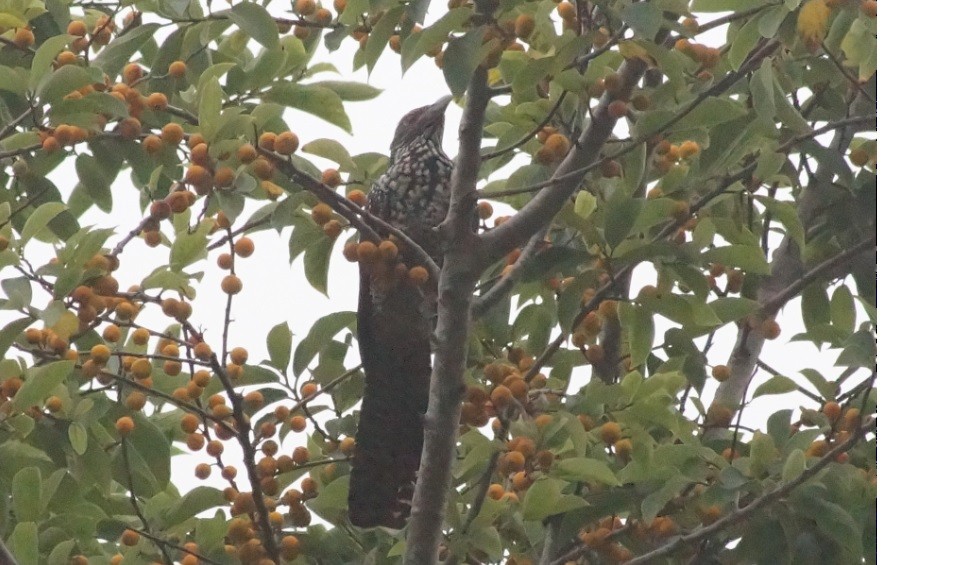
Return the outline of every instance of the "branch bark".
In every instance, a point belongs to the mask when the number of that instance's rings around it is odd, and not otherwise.
[[[594,119],[581,135],[574,147],[553,174],[552,179],[560,179],[538,194],[508,221],[479,236],[483,254],[489,257],[500,257],[529,239],[557,214],[565,203],[579,187],[591,164],[595,162],[617,122],[606,110],[614,99],[628,95],[646,68],[646,63],[636,59],[627,59],[618,70],[622,80],[621,90],[615,93],[605,93],[594,112]]]
[[[444,261],[438,281],[436,347],[431,378],[428,408],[424,418],[424,444],[418,478],[413,497],[403,563],[410,565],[420,565],[436,562],[450,487],[460,419],[460,402],[466,365],[467,345],[471,323],[470,313],[474,287],[481,273],[481,263],[476,252],[476,224],[474,220],[477,196],[476,186],[481,162],[480,154],[485,112],[491,96],[487,83],[487,69],[482,66],[474,71],[466,95],[466,104],[459,130],[459,150],[451,177],[451,203],[446,218],[438,228],[444,245]],[[477,13],[484,18],[490,18],[496,5],[491,0],[477,1]]]

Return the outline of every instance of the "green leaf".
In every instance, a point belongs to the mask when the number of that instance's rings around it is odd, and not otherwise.
[[[317,81],[316,85],[327,88],[337,94],[341,100],[350,102],[355,101],[366,101],[377,97],[383,90],[364,83],[348,81]]]
[[[198,119],[202,135],[209,140],[213,140],[216,133],[219,128],[224,92],[218,81],[212,77],[201,84],[199,89],[198,114]]]
[[[320,492],[311,507],[319,511],[327,510],[335,513],[339,513],[347,508],[347,501],[349,482],[349,475],[344,475],[327,484]]]
[[[412,34],[403,42],[401,50],[401,67],[404,73],[425,53],[445,42],[450,33],[461,28],[474,11],[471,7],[463,6],[448,11],[435,22],[417,34]]]
[[[112,209],[112,201],[111,180],[104,173],[105,169],[92,155],[82,154],[77,157],[76,164],[77,175],[95,205],[103,211],[109,213]]]
[[[461,96],[466,90],[474,73],[484,56],[483,41],[484,32],[483,28],[473,27],[465,34],[450,40],[444,54],[443,74],[451,93],[455,96]]]
[[[566,482],[548,477],[541,477],[531,486],[524,497],[521,510],[523,519],[533,521],[541,521],[550,516],[588,505],[586,501],[579,497],[572,495],[566,495],[562,493],[562,489]]]
[[[394,7],[388,11],[380,13],[379,19],[369,34],[363,52],[364,61],[369,70],[372,71],[389,41],[390,37],[394,34],[398,23],[404,14],[404,7],[400,5]]]
[[[712,12],[739,11],[751,8],[761,4],[762,0],[693,0],[690,9],[694,12]]]
[[[25,223],[21,235],[21,245],[25,245],[28,241],[39,234],[43,229],[47,228],[50,222],[61,213],[67,210],[66,205],[60,202],[52,201],[40,205],[33,211]]]
[[[648,523],[652,521],[660,512],[667,503],[679,494],[681,490],[685,488],[689,482],[687,478],[678,473],[669,478],[659,489],[646,496],[641,503],[641,516],[644,521]]]
[[[82,455],[86,452],[88,440],[88,436],[85,426],[76,421],[70,423],[68,430],[68,435],[71,446],[77,454]]]
[[[307,247],[304,253],[304,267],[306,278],[311,285],[322,294],[327,295],[327,285],[330,259],[333,246],[334,240],[328,237],[320,237]]]
[[[14,310],[21,310],[31,305],[32,299],[32,286],[30,280],[25,277],[17,277],[9,279],[4,279],[0,285],[7,297],[5,309]]]
[[[4,356],[12,343],[17,339],[24,330],[32,324],[34,320],[30,317],[26,317],[9,322],[0,330],[0,357]]]
[[[63,383],[66,378],[74,369],[74,361],[67,360],[54,362],[44,365],[27,369],[24,383],[12,400],[13,406],[18,409],[24,410],[32,406],[41,404],[51,393],[55,387]]]
[[[856,522],[844,507],[827,499],[825,488],[815,485],[807,484],[794,491],[790,498],[799,513],[809,519],[815,521],[820,532],[834,541],[844,549],[851,560],[860,556],[862,552],[862,533]]]
[[[806,459],[803,450],[798,448],[791,451],[784,463],[781,474],[783,483],[787,483],[794,480],[801,475],[805,469]]]
[[[574,205],[574,213],[585,219],[589,217],[597,208],[597,198],[587,190],[582,190],[577,193]]]
[[[766,120],[772,120],[776,113],[774,77],[771,59],[767,58],[762,61],[760,68],[750,77],[750,90],[754,109],[760,118]]]
[[[722,297],[713,301],[708,304],[723,324],[742,319],[755,311],[759,308],[759,303],[750,299],[738,297]]]
[[[31,65],[29,84],[30,88],[36,90],[41,84],[45,77],[49,76],[50,68],[55,58],[69,42],[73,41],[75,37],[68,34],[63,34],[50,37],[35,51]]]
[[[575,481],[593,481],[612,486],[619,486],[620,482],[613,472],[605,462],[590,458],[582,457],[580,458],[571,458],[558,461],[551,469],[551,475],[555,475],[560,478]]]
[[[830,305],[830,309],[832,324],[836,327],[848,333],[853,333],[856,321],[856,313],[853,296],[848,286],[842,284],[834,292],[831,298]]]
[[[12,533],[7,540],[7,547],[13,555],[18,565],[38,565],[39,561],[39,551],[38,528],[36,522],[19,522],[15,527]]]
[[[0,65],[0,90],[11,92],[17,95],[21,95],[25,94],[27,87],[28,76],[23,69],[9,67]]]
[[[787,377],[780,375],[774,375],[769,379],[758,387],[754,393],[753,399],[765,395],[771,395],[788,393],[797,390],[797,386],[795,382]]]
[[[635,367],[645,367],[647,358],[651,352],[655,335],[655,330],[653,317],[649,311],[640,306],[625,302],[621,302],[618,308],[619,315],[622,325],[627,331],[628,346],[630,355],[630,366]]]
[[[332,139],[317,139],[306,144],[302,147],[302,151],[308,153],[324,158],[328,159],[349,170],[355,170],[356,166],[350,154],[344,146],[337,141]]]
[[[298,345],[294,353],[293,368],[294,374],[299,375],[325,346],[332,340],[335,335],[354,324],[356,320],[356,315],[352,310],[332,313],[322,317],[315,322],[306,336]]]
[[[725,265],[740,268],[747,272],[762,274],[770,274],[770,267],[760,247],[756,245],[735,244],[730,246],[720,247],[705,251],[702,255],[703,262],[719,263]]]
[[[214,226],[214,220],[205,218],[192,233],[185,231],[178,234],[171,247],[170,256],[170,270],[181,271],[187,266],[206,257],[207,253],[208,234]]]
[[[90,74],[85,69],[75,65],[66,65],[51,73],[38,90],[38,96],[41,101],[55,105],[63,101],[63,97],[73,91],[88,85],[93,84],[94,81]]]
[[[209,509],[223,505],[223,492],[219,489],[208,486],[198,486],[180,497],[173,505],[168,508],[163,517],[163,522],[167,528],[175,527]]]
[[[11,491],[13,512],[19,522],[30,522],[37,521],[41,516],[41,512],[46,509],[40,506],[41,488],[41,473],[38,467],[33,466],[19,470],[14,477]]]
[[[829,300],[827,296],[826,290],[822,284],[811,284],[804,288],[801,295],[801,314],[807,331],[811,331],[818,326],[830,323],[830,309]]]
[[[674,126],[675,131],[680,131],[691,129],[707,128],[719,124],[734,120],[746,115],[747,111],[741,104],[726,98],[708,98],[693,109]]]
[[[662,10],[652,3],[640,2],[629,4],[622,9],[621,16],[624,22],[640,37],[646,39],[653,40],[660,28],[662,23]]]
[[[277,25],[273,18],[263,6],[252,2],[242,2],[234,5],[227,13],[227,17],[249,36],[268,49],[279,46],[279,33]]]
[[[267,347],[271,364],[276,368],[283,371],[287,368],[290,360],[292,344],[292,333],[287,323],[284,322],[273,327],[268,334],[267,339]]]
[[[333,90],[316,84],[312,85],[304,85],[288,83],[276,85],[264,94],[264,100],[299,109],[305,111],[341,128],[348,133],[351,133],[351,125],[340,98]]]
[[[159,23],[144,23],[117,37],[112,39],[93,61],[94,65],[98,67],[108,75],[112,77],[118,74],[126,64],[130,62],[136,52],[154,37],[156,31],[161,27]]]

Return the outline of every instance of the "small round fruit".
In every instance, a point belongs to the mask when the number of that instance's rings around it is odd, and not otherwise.
[[[86,26],[84,22],[80,20],[73,20],[68,24],[67,29],[67,33],[74,36],[81,37],[87,35],[87,30]]]
[[[290,155],[294,153],[299,146],[299,138],[292,132],[287,131],[277,135],[274,145],[275,151],[283,155]]]
[[[427,282],[429,278],[429,273],[425,267],[419,266],[415,266],[409,270],[408,276],[413,283],[417,285],[421,285]]]
[[[20,48],[26,48],[34,44],[35,40],[34,34],[30,29],[24,28],[18,28],[13,37],[13,43]]]
[[[176,78],[181,78],[185,76],[187,69],[185,62],[180,60],[178,60],[170,63],[168,67],[168,73],[171,77]]]
[[[621,437],[622,433],[621,426],[616,422],[605,422],[600,428],[600,439],[608,445],[614,445]]]
[[[221,188],[232,186],[236,178],[235,170],[228,166],[220,166],[214,174],[213,179],[214,185]]]
[[[617,119],[624,117],[629,114],[629,109],[627,103],[621,100],[614,100],[608,105],[607,109],[608,113],[612,118]]]
[[[254,243],[249,237],[242,237],[234,243],[234,250],[238,256],[245,258],[250,257],[253,253],[255,248]]]
[[[321,179],[324,184],[328,186],[333,187],[341,185],[343,181],[338,169],[329,168],[324,170],[322,174]]]
[[[237,295],[242,289],[242,282],[240,278],[235,275],[231,274],[224,277],[221,282],[221,288],[223,292],[229,295]]]
[[[134,430],[135,426],[133,419],[128,416],[124,416],[117,419],[115,423],[115,428],[118,433],[121,437],[126,437]]]
[[[326,236],[332,239],[336,238],[342,233],[343,227],[338,220],[332,219],[324,224],[322,228]]]
[[[292,430],[296,432],[303,432],[306,428],[306,419],[302,416],[298,415],[290,418],[289,424]]]
[[[532,34],[535,28],[535,20],[528,14],[522,14],[517,17],[514,26],[514,31],[516,36],[522,39],[528,39]]]
[[[134,546],[139,542],[140,538],[140,534],[135,531],[130,529],[126,529],[121,536],[121,543],[126,546]]]
[[[90,359],[99,364],[105,364],[109,360],[111,353],[110,349],[106,346],[102,344],[97,344],[90,349]]]
[[[362,191],[358,189],[349,191],[346,198],[358,206],[365,206],[367,202],[367,195]]]
[[[316,0],[296,0],[294,7],[294,12],[299,15],[304,16],[309,16],[313,15],[317,8]]]
[[[165,94],[158,92],[154,92],[149,95],[146,100],[146,105],[151,109],[155,111],[162,111],[166,109],[168,105],[168,100]]]
[[[778,323],[773,318],[766,318],[761,324],[760,328],[761,334],[765,339],[770,340],[776,339],[781,334],[781,329]]]
[[[488,202],[484,201],[477,204],[477,211],[478,215],[481,220],[485,220],[491,218],[494,212],[492,205]]]
[[[569,2],[564,1],[557,4],[557,11],[561,18],[568,21],[571,21],[575,19],[577,15],[577,11],[575,6]]]
[[[715,365],[712,369],[711,373],[713,378],[719,382],[725,382],[731,376],[731,372],[730,368],[726,365]]]
[[[821,410],[822,413],[826,416],[828,420],[832,423],[836,422],[840,417],[842,413],[842,408],[839,403],[834,401],[830,401],[825,404]]]

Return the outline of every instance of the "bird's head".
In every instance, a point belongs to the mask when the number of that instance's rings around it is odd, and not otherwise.
[[[400,121],[396,129],[394,137],[390,147],[391,151],[391,157],[395,157],[398,149],[408,145],[418,140],[429,140],[439,145],[442,139],[444,123],[444,113],[453,96],[446,95],[433,104],[414,109],[406,114]]]

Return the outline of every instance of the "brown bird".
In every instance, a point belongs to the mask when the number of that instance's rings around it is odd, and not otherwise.
[[[420,287],[403,276],[403,271],[380,261],[372,264],[361,262],[357,333],[365,380],[348,499],[350,522],[359,527],[384,526],[401,529],[408,516],[423,444],[423,416],[427,407],[431,365],[431,340],[436,294],[434,280]],[[441,147],[445,110],[451,99],[448,95],[431,105],[415,109],[404,116],[396,128],[387,171],[375,182],[368,196],[368,208],[371,213],[403,232],[440,263],[442,256],[434,229],[446,217],[450,198],[449,188],[452,164]],[[399,261],[409,268],[417,266],[406,257],[401,246]]]

